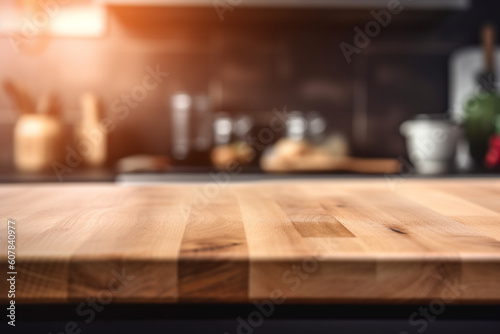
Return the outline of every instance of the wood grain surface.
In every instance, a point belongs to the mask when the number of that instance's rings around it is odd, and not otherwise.
[[[423,303],[437,299],[445,303],[500,303],[500,179],[407,179],[397,177],[390,179],[343,179],[272,181],[244,183],[169,184],[126,186],[110,184],[64,184],[0,185],[0,217],[4,225],[0,242],[3,268],[7,268],[7,218],[16,221],[17,262],[16,301],[23,303],[75,303],[90,297],[103,302],[137,302],[180,303],[201,302],[246,303],[258,300],[274,299],[278,302],[309,303]],[[0,289],[8,291],[6,280],[1,280]],[[2,302],[7,302],[6,294],[1,295]]]

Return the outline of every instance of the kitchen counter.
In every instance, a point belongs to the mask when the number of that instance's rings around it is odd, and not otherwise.
[[[56,173],[53,170],[37,172],[25,172],[19,171],[13,168],[0,168],[0,184],[5,183],[41,183],[80,182],[114,182],[116,173],[112,169],[100,168],[86,168],[76,169],[69,173],[65,173],[59,180]]]
[[[396,177],[384,179],[288,180],[253,182],[229,182],[223,179],[210,183],[138,185],[88,184],[58,184],[0,185],[0,215],[6,225],[9,218],[16,222],[16,302],[21,303],[68,303],[81,301],[90,296],[112,296],[114,302],[133,303],[177,303],[181,302],[246,303],[256,300],[271,300],[277,303],[424,303],[437,299],[460,304],[491,304],[500,302],[500,179],[430,179],[410,180]],[[7,240],[4,235],[0,243],[4,263],[6,259]],[[0,284],[2,291],[9,290],[4,279]]]

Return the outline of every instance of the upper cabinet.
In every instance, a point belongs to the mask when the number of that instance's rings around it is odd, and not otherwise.
[[[103,3],[116,5],[153,6],[195,6],[212,7],[216,6],[239,7],[288,7],[292,8],[297,7],[330,8],[347,8],[351,9],[358,8],[367,8],[386,7],[391,2],[400,2],[405,8],[420,9],[466,9],[470,4],[470,0],[420,0],[416,1],[400,0],[97,0]]]
[[[154,6],[187,7],[212,7],[219,11],[232,11],[236,8],[252,7],[257,8],[309,8],[354,9],[379,8],[402,5],[404,9],[437,10],[441,9],[452,10],[467,9],[470,5],[471,0],[417,0],[413,1],[405,0],[49,0],[44,1],[34,0],[0,0],[0,36],[9,36],[24,40],[42,36],[98,37],[105,34],[107,26],[107,6]]]

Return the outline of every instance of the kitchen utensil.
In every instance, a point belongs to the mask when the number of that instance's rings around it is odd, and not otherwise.
[[[292,111],[287,114],[286,125],[286,136],[291,139],[296,140],[301,140],[305,138],[308,126],[307,121],[302,112],[298,111]]]
[[[18,110],[21,114],[25,114],[34,113],[35,109],[35,106],[33,101],[29,95],[26,89],[21,84],[13,82],[9,80],[3,82],[3,87],[7,93],[13,101]]]
[[[75,127],[75,137],[77,148],[80,152],[84,163],[88,166],[95,167],[100,167],[105,164],[107,157],[107,133],[101,128],[100,123],[101,119],[99,103],[98,97],[91,93],[87,93],[82,96],[80,103],[81,105],[81,119],[80,124]]]
[[[194,109],[194,132],[193,146],[195,150],[199,153],[208,152],[210,148],[212,140],[212,124],[211,104],[208,96],[201,94],[194,97],[193,109]]]
[[[56,117],[43,114],[22,114],[18,120],[14,128],[14,164],[18,170],[28,172],[34,172],[49,169],[53,161],[61,161],[63,153],[62,150],[62,143],[64,136],[62,124]]]
[[[171,97],[172,127],[172,156],[177,160],[185,160],[188,156],[190,147],[189,134],[191,111],[192,99],[188,94],[182,93],[178,93]]]
[[[249,134],[253,126],[253,119],[247,115],[242,115],[238,116],[233,119],[228,113],[219,113],[214,122],[215,146],[211,151],[210,158],[212,165],[221,170],[233,171],[249,164],[255,157],[255,150],[246,141]]]
[[[400,162],[395,159],[375,159],[357,158],[346,156],[338,156],[332,155],[319,147],[314,146],[303,140],[293,140],[286,138],[279,140],[276,144],[266,150],[260,161],[261,168],[267,172],[280,172],[285,173],[290,172],[316,172],[339,171],[374,174],[382,174],[386,173],[391,174],[399,172]]]
[[[57,117],[60,106],[55,95],[46,94],[39,102],[35,111],[35,106],[27,91],[22,85],[14,83],[10,81],[5,81],[4,87],[15,103],[21,114],[14,127],[14,164],[18,170],[29,172],[34,172],[49,169],[52,163],[61,159],[63,154],[62,144],[64,137],[64,132],[63,125]]]
[[[409,157],[417,172],[421,174],[442,174],[450,172],[453,168],[454,159],[456,150],[457,142],[460,132],[459,128],[441,114],[435,115],[418,115],[415,119],[404,122],[400,127],[401,134],[406,137],[406,144]]]
[[[317,111],[311,111],[306,114],[307,123],[308,127],[307,128],[308,139],[314,143],[320,143],[325,140],[326,131],[327,127],[327,124],[325,120]]]
[[[218,146],[222,145],[226,145],[230,143],[233,132],[233,122],[229,114],[221,112],[216,115],[213,125],[214,137],[215,145]]]

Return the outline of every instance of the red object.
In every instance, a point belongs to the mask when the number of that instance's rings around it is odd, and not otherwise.
[[[484,162],[485,166],[490,169],[494,169],[500,167],[500,134],[496,134],[490,137],[490,146]]]

